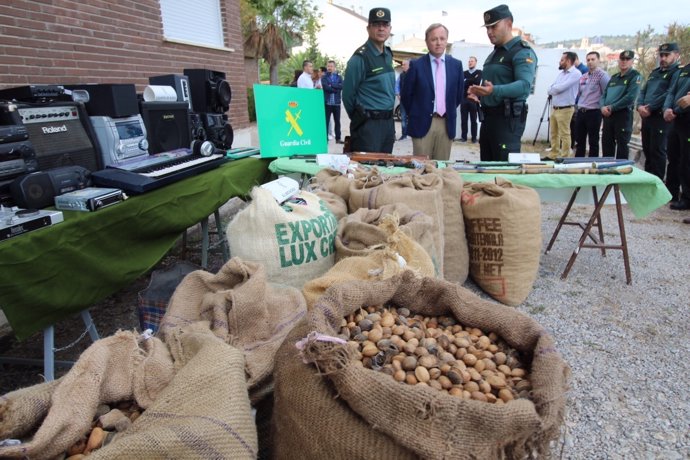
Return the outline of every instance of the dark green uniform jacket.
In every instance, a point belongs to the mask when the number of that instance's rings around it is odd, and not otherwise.
[[[679,69],[678,62],[665,69],[658,67],[652,71],[647,80],[646,84],[642,88],[638,100],[637,106],[649,105],[649,109],[651,113],[661,112],[669,88],[674,75]]]
[[[633,109],[636,99],[639,93],[641,84],[641,76],[637,71],[631,68],[623,75],[619,72],[612,76],[600,101],[600,107],[611,106],[611,111],[614,112],[624,109]]]

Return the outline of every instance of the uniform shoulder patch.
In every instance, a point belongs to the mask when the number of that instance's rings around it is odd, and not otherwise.
[[[527,48],[531,48],[531,47],[527,41],[523,40],[521,40],[520,43],[522,46],[522,47]]]

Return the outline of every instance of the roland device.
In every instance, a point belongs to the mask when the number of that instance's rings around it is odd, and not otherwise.
[[[90,119],[92,125],[102,153],[103,166],[118,165],[129,159],[142,156],[148,155],[148,143],[146,135],[146,129],[141,115],[136,115],[118,118],[113,118],[105,116],[91,116]]]
[[[15,207],[5,207],[0,205],[0,241],[4,240],[32,231],[59,223],[63,221],[63,215],[62,211],[48,210],[22,209]]]
[[[29,133],[27,129],[23,124],[16,103],[0,101],[0,180],[7,180],[29,172],[35,171],[38,167],[35,152],[33,146],[29,140]]]

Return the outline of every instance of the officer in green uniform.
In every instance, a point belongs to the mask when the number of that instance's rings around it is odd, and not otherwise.
[[[494,46],[494,50],[487,58],[483,67],[483,82],[481,86],[473,85],[468,90],[468,98],[480,102],[483,119],[480,131],[480,157],[482,161],[507,161],[509,153],[519,153],[521,148],[521,138],[525,128],[528,108],[526,101],[535,77],[537,65],[537,57],[529,44],[520,38],[512,36],[513,17],[507,5],[503,4],[484,12],[484,24],[489,39]]]
[[[633,50],[625,50],[619,54],[619,66],[620,72],[612,76],[600,100],[601,111],[603,116],[602,141],[603,156],[614,156],[618,159],[629,159],[629,149],[628,144],[632,135],[633,108],[641,87],[641,76],[636,70],[632,68],[634,55]]]
[[[667,133],[670,125],[663,118],[663,106],[672,78],[679,69],[679,49],[677,43],[667,43],[661,45],[658,50],[659,56],[659,66],[651,72],[646,83],[641,89],[637,104],[637,110],[642,119],[641,131],[642,145],[646,160],[645,165],[645,171],[658,176],[663,182],[666,168]]]
[[[687,64],[676,73],[673,78],[663,106],[665,120],[672,123],[668,138],[668,163],[666,179],[666,185],[673,198],[669,208],[676,210],[690,210],[690,64]],[[682,222],[690,224],[690,219],[686,219]]]
[[[395,77],[391,49],[384,44],[390,36],[391,26],[391,15],[388,8],[374,8],[370,10],[367,28],[369,38],[365,44],[355,51],[347,64],[342,94],[343,103],[350,118],[350,152],[375,152],[392,153],[395,134],[393,111],[395,100]]]

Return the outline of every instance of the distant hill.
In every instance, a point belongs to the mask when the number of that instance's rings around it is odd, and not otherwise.
[[[590,44],[601,43],[612,49],[628,49],[634,47],[636,43],[636,35],[616,35],[614,36],[602,36],[588,37]],[[560,45],[566,48],[575,48],[579,47],[583,37],[570,39],[555,42],[541,43],[536,43],[543,48],[556,48]],[[651,36],[650,43],[661,43],[667,36],[664,34],[655,34]]]

